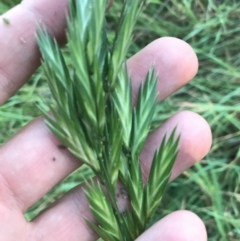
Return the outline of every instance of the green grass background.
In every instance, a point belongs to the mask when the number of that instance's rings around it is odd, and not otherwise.
[[[176,180],[170,184],[158,212],[155,217],[156,220],[173,211],[181,209],[188,209],[198,214],[204,221],[208,231],[209,240],[214,241],[227,240],[231,241],[240,240],[240,136],[240,33],[240,2],[231,0],[164,0],[151,0],[148,7],[141,16],[136,27],[136,31],[129,55],[135,52],[155,39],[164,36],[175,36],[188,42],[195,50],[198,56],[200,65],[199,72],[193,81],[163,102],[164,109],[162,117],[163,121],[177,111],[185,109],[194,111],[202,115],[210,123],[213,134],[213,145],[210,153],[203,161],[187,171]],[[0,109],[0,142],[3,143],[24,125],[39,114],[35,107],[36,102],[41,103],[41,96],[49,97],[49,92],[40,69],[23,88],[4,105]],[[26,213],[26,218],[30,219],[55,200],[72,188],[82,182],[84,177],[91,174],[85,167],[69,177],[43,198]],[[110,29],[114,29],[118,20],[120,6],[117,0],[109,14]],[[0,5],[0,12],[2,13],[20,1],[1,0]]]

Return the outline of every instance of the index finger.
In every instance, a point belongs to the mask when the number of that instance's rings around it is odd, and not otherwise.
[[[65,18],[68,1],[66,0],[24,0],[24,1],[3,15],[0,24],[0,53],[1,51],[0,60],[0,104],[2,104],[22,86],[25,82],[34,72],[38,67],[40,63],[40,54],[35,40],[36,22],[42,22],[48,28],[49,32],[53,35],[60,41],[64,41],[64,30],[66,26],[66,18]]]
[[[18,90],[35,71],[40,66],[40,54],[35,39],[36,23],[40,23],[44,25],[53,36],[61,43],[65,43],[66,15],[68,4],[68,0],[24,0],[23,2],[3,15],[0,19],[0,77],[0,105],[2,104]],[[109,6],[112,4],[113,0],[109,0]]]

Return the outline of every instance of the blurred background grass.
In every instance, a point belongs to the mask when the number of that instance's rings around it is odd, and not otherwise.
[[[199,72],[193,81],[163,102],[164,111],[162,115],[163,121],[176,111],[185,109],[194,111],[202,115],[210,123],[214,139],[211,152],[203,161],[187,171],[176,180],[170,184],[162,203],[155,217],[156,220],[173,211],[181,209],[188,209],[198,214],[205,221],[210,241],[228,240],[232,241],[240,240],[240,152],[239,148],[240,144],[240,50],[239,44],[240,40],[240,2],[232,0],[164,0],[151,0],[148,7],[141,16],[137,25],[133,43],[129,55],[134,53],[155,39],[164,36],[175,36],[188,42],[195,50],[198,56],[200,65]],[[40,69],[18,93],[9,100],[5,105],[0,108],[0,143],[4,142],[20,128],[39,114],[35,106],[36,102],[41,103],[41,96],[49,97],[49,92]],[[85,177],[92,174],[84,167],[83,167],[60,184],[35,205],[26,213],[26,217],[30,219],[52,202],[72,188],[82,182]],[[110,29],[114,29],[118,20],[120,5],[117,0],[109,13],[108,17]],[[0,5],[0,14],[21,1],[18,0],[1,0]]]

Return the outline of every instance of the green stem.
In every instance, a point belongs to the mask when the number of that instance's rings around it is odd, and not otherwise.
[[[101,168],[103,172],[99,174],[100,179],[104,181],[104,183],[106,186],[108,193],[109,194],[113,209],[115,214],[121,231],[120,236],[121,234],[120,240],[123,241],[123,240],[128,241],[132,241],[129,232],[127,225],[122,215],[119,211],[116,200],[115,191],[113,187],[109,178],[109,174],[106,169],[105,165],[101,162],[102,163]],[[121,235],[124,234],[124,237]]]

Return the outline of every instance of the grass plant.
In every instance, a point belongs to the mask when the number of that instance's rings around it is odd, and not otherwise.
[[[239,85],[240,71],[240,52],[239,48],[240,36],[239,18],[240,12],[240,1],[228,0],[196,0],[182,1],[151,0],[147,8],[141,15],[136,27],[136,34],[133,39],[135,43],[130,46],[129,56],[134,53],[154,39],[164,36],[175,36],[188,42],[195,50],[198,56],[200,65],[198,74],[192,82],[167,99],[162,103],[164,112],[162,116],[162,122],[176,111],[185,109],[194,111],[202,115],[211,124],[214,140],[211,152],[203,161],[186,172],[170,184],[162,203],[158,210],[156,220],[165,215],[179,209],[187,209],[197,213],[205,221],[210,241],[235,241],[240,239],[240,188],[239,184],[240,166],[240,154],[239,150],[240,138],[240,89]],[[42,74],[39,70],[26,85],[0,109],[0,117],[1,143],[5,141],[31,119],[40,114],[35,108],[35,102],[41,103],[38,96],[45,93],[46,97],[50,96],[48,88],[44,83]],[[26,213],[26,217],[30,219],[51,203],[76,185],[93,174],[85,167],[84,167],[74,173],[56,187]],[[117,23],[120,5],[116,1],[109,13],[110,29],[114,29]],[[9,1],[1,1],[0,9],[1,13],[12,6]],[[192,190],[191,194],[188,190]]]

